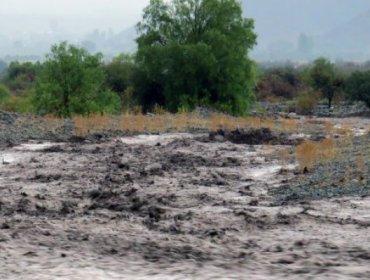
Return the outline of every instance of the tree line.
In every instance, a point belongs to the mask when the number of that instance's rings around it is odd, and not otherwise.
[[[113,113],[125,109],[128,105],[140,107],[146,112],[158,105],[171,112],[191,110],[198,106],[212,107],[227,112],[241,115],[246,114],[253,101],[253,90],[255,82],[254,64],[247,55],[257,42],[252,20],[244,18],[239,0],[190,0],[176,1],[151,0],[149,5],[144,9],[142,21],[138,25],[137,51],[133,56],[121,55],[109,63],[104,63],[102,54],[90,54],[84,49],[64,42],[52,47],[44,62],[36,65],[14,63],[9,66],[5,81],[14,92],[19,93],[25,88],[32,89],[28,100],[37,113],[46,114],[50,113],[65,117],[77,114],[87,115],[93,113]],[[13,72],[20,74],[15,79]]]
[[[150,111],[159,106],[169,112],[190,111],[199,106],[212,108],[235,115],[244,115],[248,113],[255,100],[296,100],[304,112],[309,111],[315,101],[321,98],[326,99],[329,108],[340,98],[349,98],[364,101],[370,108],[370,71],[344,70],[322,57],[310,64],[298,67],[276,67],[264,69],[249,58],[249,53],[256,44],[257,40],[253,20],[244,18],[239,1],[233,0],[152,0],[143,12],[143,18],[138,25],[137,52],[133,54],[121,54],[109,62],[105,62],[101,53],[91,54],[86,49],[64,42],[54,45],[43,62],[31,63],[11,62],[1,77],[0,94],[0,108],[12,111],[30,111],[40,114],[52,114],[62,117],[100,113],[118,113],[124,111]]]
[[[296,66],[292,64],[267,66],[260,64],[259,71],[258,85],[256,89],[257,100],[275,102],[292,102],[299,113],[311,113],[314,106],[320,102],[324,102],[329,109],[335,106],[340,106],[341,102],[346,101],[359,101],[364,102],[370,109],[370,63],[334,63],[325,58],[319,58],[310,63]]]

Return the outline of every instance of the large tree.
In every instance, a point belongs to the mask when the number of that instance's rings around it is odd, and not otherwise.
[[[159,103],[171,111],[176,111],[180,109],[191,109],[199,105],[212,106],[222,110],[237,114],[245,114],[254,97],[252,91],[255,86],[254,81],[254,65],[248,56],[248,52],[256,43],[256,35],[253,31],[254,25],[252,20],[243,18],[240,3],[235,0],[175,0],[171,1],[157,0],[151,0],[149,6],[145,9],[142,21],[138,24],[139,36],[137,40],[138,44],[137,62],[140,70],[138,81],[145,81],[145,85],[139,85],[139,94],[145,106],[150,106]]]
[[[320,58],[315,60],[309,72],[310,79],[313,87],[317,90],[321,92],[323,96],[327,99],[328,103],[328,107],[331,108],[334,97],[343,89],[344,85],[344,80],[338,73],[335,68],[334,64],[328,60],[324,58]]]
[[[51,113],[59,116],[68,117],[74,114],[88,114],[96,112],[114,112],[119,108],[120,102],[119,98],[115,93],[105,90],[104,85],[105,77],[103,67],[101,54],[91,55],[84,49],[63,42],[58,45],[54,45],[43,66],[42,72],[37,82],[34,99],[33,99],[36,109],[40,113]]]

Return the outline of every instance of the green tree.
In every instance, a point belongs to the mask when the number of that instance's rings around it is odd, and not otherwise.
[[[346,89],[347,93],[351,99],[359,101],[363,101],[370,109],[370,71],[363,72],[357,71],[356,71],[349,77],[346,83]]]
[[[328,107],[331,108],[333,100],[336,94],[337,94],[343,89],[344,85],[344,79],[340,76],[336,70],[334,65],[328,60],[324,58],[320,58],[314,61],[313,65],[309,71],[309,78],[310,76],[312,86],[317,90],[321,92],[324,97],[328,100]]]
[[[248,52],[256,43],[256,35],[253,31],[254,25],[252,20],[243,18],[240,3],[235,0],[175,0],[171,1],[157,0],[151,0],[149,5],[144,11],[143,20],[137,25],[140,35],[137,40],[138,44],[137,63],[140,70],[137,74],[140,78],[141,84],[137,86],[138,94],[145,106],[151,106],[155,103],[163,103],[171,111],[176,111],[180,109],[191,109],[199,105],[212,106],[225,111],[237,114],[245,114],[254,98],[252,91],[255,87],[254,78],[254,63],[248,58]]]
[[[108,88],[117,93],[121,96],[127,89],[127,88],[132,86],[132,82],[133,76],[136,66],[135,67],[134,57],[130,55],[126,54],[121,54],[116,57],[109,63],[105,65],[106,79],[106,84]]]
[[[68,117],[74,114],[80,114],[84,115],[97,112],[113,112],[118,110],[120,102],[118,96],[104,88],[104,83],[105,77],[101,54],[91,55],[84,49],[63,42],[58,45],[54,45],[51,49],[51,53],[47,55],[47,59],[43,66],[43,70],[37,83],[33,102],[38,113],[51,113],[59,116]]]

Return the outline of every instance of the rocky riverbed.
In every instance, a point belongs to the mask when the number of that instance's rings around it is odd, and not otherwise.
[[[281,155],[285,150],[291,152],[300,140],[285,134],[277,134],[264,129],[251,132],[179,133],[119,137],[115,136],[91,140],[72,141],[74,133],[60,135],[52,141],[55,134],[40,135],[31,141],[24,135],[0,151],[0,279],[232,279],[368,279],[370,275],[369,261],[370,256],[369,135],[351,137],[351,143],[343,149],[343,156],[328,164],[319,165],[306,174],[302,173],[293,157],[283,161]],[[368,125],[367,120],[362,120],[358,128]],[[364,158],[359,169],[358,154]],[[348,166],[353,166],[351,174],[347,175]],[[13,136],[8,133],[8,141]]]

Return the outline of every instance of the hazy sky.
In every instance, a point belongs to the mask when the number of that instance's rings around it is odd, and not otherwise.
[[[144,7],[148,4],[150,0],[0,0],[0,33],[10,36],[18,36],[23,33],[38,32],[43,33],[51,29],[76,33],[88,33],[96,28],[106,30],[110,27],[115,31],[119,31],[133,25],[139,21]],[[243,0],[248,15],[256,18],[258,27],[268,28],[273,30],[280,25],[286,25],[286,29],[292,29],[289,23],[291,19],[297,20],[301,19],[302,29],[308,29],[317,22],[321,28],[325,29],[319,19],[312,16],[319,14],[323,18],[327,17],[327,22],[340,22],[347,19],[345,15],[356,14],[366,5],[370,6],[368,0],[251,0]],[[285,10],[285,16],[281,17],[281,10]],[[340,13],[332,13],[338,9],[341,9]]]
[[[78,33],[91,31],[96,28],[103,29],[111,28],[118,31],[131,26],[141,18],[142,10],[149,2],[149,0],[0,0],[0,22],[1,28],[0,32],[7,35],[22,32],[29,32],[37,30],[41,32],[46,31],[51,28],[60,28],[65,31]]]
[[[141,18],[143,8],[148,4],[150,0],[0,0],[0,56],[9,53],[35,53],[42,47],[42,52],[52,44],[62,40],[67,40],[73,43],[77,43],[86,38],[87,34],[97,29],[108,32],[110,28],[115,34],[135,25]],[[356,17],[364,13],[361,23],[364,30],[357,38],[367,37],[370,24],[370,0],[241,0],[247,16],[255,19],[256,32],[258,33],[258,45],[255,50],[264,52],[268,49],[279,47],[286,49],[296,49],[297,39],[302,32],[320,41],[330,33],[334,37],[341,34],[337,30],[349,30],[345,36],[353,34],[352,30],[360,30],[360,26],[356,26]],[[134,42],[134,34],[126,40]],[[352,21],[350,28],[345,27]],[[28,47],[33,45],[32,50]],[[357,37],[352,40],[356,42]]]

